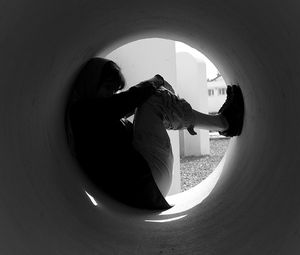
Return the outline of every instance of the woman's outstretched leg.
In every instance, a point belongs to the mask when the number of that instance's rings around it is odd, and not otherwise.
[[[231,137],[239,135],[242,129],[244,109],[243,100],[240,88],[236,86],[228,86],[227,91],[227,99],[217,115],[210,115],[204,114],[195,110],[183,99],[181,99],[168,89],[160,89],[157,94],[149,98],[142,106],[137,109],[134,120],[134,130],[133,145],[142,155],[148,163],[158,187],[164,196],[168,193],[172,181],[173,159],[172,149],[169,137],[165,129],[179,130],[186,129],[192,134],[196,134],[194,128],[218,131],[220,134]]]
[[[214,115],[210,115],[199,112],[195,110],[193,110],[193,113],[195,117],[194,120],[194,128],[202,129],[206,130],[215,131],[221,132],[226,130],[229,128],[229,124],[225,117],[223,115],[219,114]]]
[[[166,114],[165,119],[169,123],[166,125],[168,129],[172,129],[176,130],[181,129],[187,129],[192,135],[196,134],[194,128],[214,131],[218,131],[222,135],[229,137],[237,136],[241,134],[242,129],[243,125],[244,111],[244,105],[242,93],[240,87],[235,85],[231,86],[227,86],[227,98],[225,102],[216,115],[205,114],[195,110],[183,99],[181,99],[173,95],[166,98],[171,102],[167,102],[168,107],[166,109],[167,113]]]

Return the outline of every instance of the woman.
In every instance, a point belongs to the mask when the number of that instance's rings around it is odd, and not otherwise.
[[[125,86],[125,81],[120,69],[114,62],[101,58],[92,58],[85,65],[79,73],[75,81],[69,104],[67,115],[69,122],[68,130],[69,141],[78,160],[84,171],[97,186],[111,196],[120,201],[131,206],[148,209],[167,209],[171,207],[164,198],[170,188],[172,176],[173,158],[171,145],[166,129],[188,129],[191,134],[195,134],[193,127],[219,131],[228,136],[239,135],[242,125],[241,112],[240,108],[241,94],[237,86],[227,88],[230,96],[222,108],[219,115],[206,115],[196,111],[184,100],[176,96],[171,86],[159,75],[149,80],[132,87],[126,91],[120,92]],[[133,124],[125,119],[135,112]]]

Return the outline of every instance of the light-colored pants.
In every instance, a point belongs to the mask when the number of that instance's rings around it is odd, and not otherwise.
[[[163,196],[167,195],[171,185],[172,180],[173,160],[173,155],[170,140],[166,129],[182,129],[188,127],[192,118],[190,105],[184,100],[179,98],[173,94],[166,91],[160,91],[162,92],[152,96],[140,107],[136,111],[133,124],[133,145],[142,155],[145,159],[147,161],[157,185]]]

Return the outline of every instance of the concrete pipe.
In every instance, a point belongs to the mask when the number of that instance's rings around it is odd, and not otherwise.
[[[1,0],[0,71],[0,183],[0,254],[204,254],[300,254],[300,205],[299,136],[298,131],[300,108],[297,104],[300,94],[299,66],[300,62],[299,1],[236,0],[144,1],[89,0],[41,1],[34,0],[20,1]],[[103,55],[127,42],[148,37],[158,37],[183,41],[203,52],[214,62],[225,78],[227,83],[239,83],[244,93],[246,112],[242,136],[231,140],[220,176],[213,175],[202,185],[183,193],[169,198],[176,205],[171,210],[159,213],[132,209],[109,199],[95,189],[81,173],[66,144],[64,128],[64,113],[71,82],[82,62],[99,53]]]

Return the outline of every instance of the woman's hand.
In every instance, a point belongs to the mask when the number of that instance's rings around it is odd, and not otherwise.
[[[150,79],[145,82],[149,82],[157,89],[164,85],[164,81],[165,82],[163,77],[160,75],[159,74],[155,75],[152,79]]]
[[[164,81],[163,77],[157,74],[158,75],[156,75],[152,78],[148,80],[142,82],[136,85],[136,87],[151,87],[155,90],[159,88],[164,85]]]

